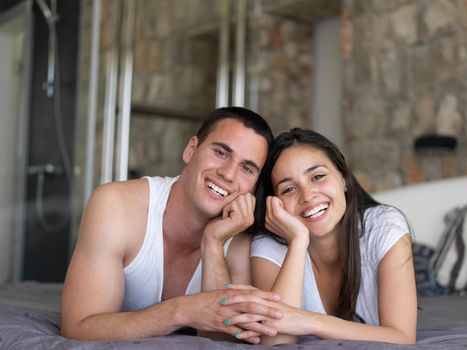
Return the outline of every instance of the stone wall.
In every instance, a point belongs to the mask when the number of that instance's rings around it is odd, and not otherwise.
[[[313,66],[312,51],[313,38],[312,33],[312,24],[266,13],[249,16],[247,35],[248,48],[247,54],[248,92],[248,105],[268,120],[275,135],[294,127],[310,128],[312,73]]]
[[[219,29],[222,0],[136,0],[136,23],[134,35],[134,63],[132,87],[132,102],[134,106],[156,106],[160,109],[175,111],[179,116],[174,118],[160,113],[149,114],[132,113],[131,126],[129,164],[131,177],[156,174],[163,175],[175,175],[183,168],[181,153],[187,141],[197,130],[203,118],[215,108],[216,85],[219,48]],[[312,69],[312,23],[265,13],[253,14],[248,15],[247,42],[247,87],[246,106],[258,112],[268,120],[276,133],[289,129],[293,126],[310,127],[309,122]],[[98,107],[95,156],[95,186],[99,184],[102,148],[103,120],[106,76],[118,2],[111,0],[102,0]],[[77,130],[76,165],[84,171],[87,116],[91,32],[92,0],[82,0],[82,22],[80,51],[80,103]],[[235,27],[232,26],[230,60],[234,65],[234,47]],[[82,174],[77,177],[78,197],[82,195]],[[183,118],[184,112],[196,118]],[[231,15],[235,18],[235,0]]]
[[[371,1],[345,0],[343,4],[342,21],[342,49],[344,68],[343,114],[347,147],[346,153],[357,176],[367,190],[374,191],[435,179],[467,174],[467,1],[439,0],[375,0]],[[457,136],[458,146],[455,151],[435,150],[413,151],[414,140],[421,135],[435,133]]]

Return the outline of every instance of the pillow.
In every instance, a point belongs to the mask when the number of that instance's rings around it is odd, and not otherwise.
[[[445,216],[446,229],[439,241],[438,246],[435,253],[432,257],[432,262],[433,272],[438,283],[442,286],[447,288],[449,292],[467,290],[467,257],[466,253],[467,239],[467,204],[466,206],[455,208],[447,213]]]
[[[434,249],[425,245],[414,242],[412,246],[413,252],[413,258],[417,291],[418,295],[423,296],[434,296],[439,295],[446,294],[447,290],[443,287],[439,285],[435,278],[431,268],[431,259],[434,253]]]

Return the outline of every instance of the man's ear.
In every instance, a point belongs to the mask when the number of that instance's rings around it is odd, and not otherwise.
[[[186,146],[184,150],[182,158],[186,165],[187,164],[190,162],[190,161],[198,145],[198,138],[195,136],[193,136],[189,141]]]

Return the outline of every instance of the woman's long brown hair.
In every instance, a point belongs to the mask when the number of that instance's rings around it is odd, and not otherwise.
[[[356,321],[364,321],[356,312],[356,305],[361,282],[360,236],[365,232],[364,211],[368,208],[380,205],[360,185],[348,167],[344,157],[335,144],[320,134],[313,131],[295,128],[279,135],[275,140],[259,181],[256,192],[257,200],[255,212],[255,232],[260,233],[267,233],[281,243],[286,244],[285,240],[266,229],[265,225],[266,205],[266,196],[274,195],[271,178],[271,172],[280,154],[286,149],[295,145],[306,145],[324,152],[329,159],[341,173],[345,181],[347,190],[345,194],[346,198],[346,209],[341,222],[340,245],[340,256],[342,264],[341,285],[339,296],[339,303],[336,315],[342,319]]]

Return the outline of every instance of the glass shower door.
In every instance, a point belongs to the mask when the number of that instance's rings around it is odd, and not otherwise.
[[[28,1],[0,15],[0,78],[0,175],[0,283],[20,279],[22,255],[22,243],[24,232],[24,199],[27,153],[27,138],[28,90],[30,75],[30,40],[31,36],[30,21],[32,10],[32,2]]]

